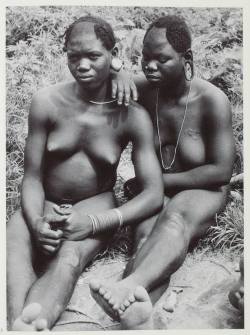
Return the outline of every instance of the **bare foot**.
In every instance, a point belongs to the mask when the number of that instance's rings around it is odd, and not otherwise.
[[[21,316],[16,319],[13,325],[12,330],[15,331],[47,331],[47,321],[44,319],[38,318],[39,315],[41,311],[41,305],[37,303],[31,303],[23,309]]]
[[[89,285],[92,296],[104,311],[112,318],[119,321],[120,317],[118,311],[120,306],[123,301],[128,298],[129,294],[133,292],[137,286],[137,284],[132,282],[127,278],[110,286],[103,284],[96,280],[91,281]]]
[[[139,329],[143,330],[148,329],[153,329],[152,310],[152,304],[149,296],[146,290],[141,286],[137,286],[133,294],[129,294],[131,295],[120,305],[119,312],[122,329],[132,329],[134,330]]]
[[[243,313],[244,313],[244,265],[243,258],[241,258],[240,263],[240,269],[241,275],[238,281],[231,290],[228,297],[231,303],[234,307],[238,309]]]

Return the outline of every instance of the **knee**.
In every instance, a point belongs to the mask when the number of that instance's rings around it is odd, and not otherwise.
[[[80,269],[80,258],[79,254],[78,249],[74,244],[74,242],[64,242],[60,249],[59,250],[57,256],[58,262],[60,266],[69,268],[74,272],[78,272]]]
[[[184,213],[174,210],[170,210],[166,209],[160,219],[160,222],[164,229],[168,230],[167,231],[171,230],[172,234],[173,235],[177,237],[181,236],[185,236],[187,232],[187,219]]]

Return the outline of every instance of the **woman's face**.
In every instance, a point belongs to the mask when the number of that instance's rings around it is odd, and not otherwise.
[[[153,27],[148,33],[144,41],[142,53],[142,68],[145,75],[149,82],[153,84],[161,86],[162,85],[169,87],[173,87],[178,84],[183,76],[183,70],[182,55],[175,50],[168,41],[166,37],[166,32],[165,28],[157,28]]]
[[[91,88],[99,87],[108,77],[110,73],[111,52],[106,49],[101,40],[97,38],[94,29],[94,24],[87,22],[83,22],[77,24],[72,31],[67,46],[68,67],[71,73],[76,80],[82,87]]]

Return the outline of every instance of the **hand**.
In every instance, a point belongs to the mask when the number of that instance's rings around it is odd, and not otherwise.
[[[47,215],[36,220],[36,223],[34,231],[35,239],[39,248],[40,248],[43,253],[47,255],[51,255],[55,253],[59,248],[61,244],[61,239],[63,234],[61,230],[55,230],[57,231],[52,230],[50,225],[52,218],[53,220],[52,216]],[[64,219],[63,217],[59,217],[60,220]]]
[[[56,205],[55,206],[54,204],[53,209],[57,215],[60,215],[66,219],[61,222],[60,228],[63,233],[63,239],[77,241],[82,240],[91,235],[92,231],[92,223],[89,217],[86,215],[81,214],[80,212],[73,207],[69,208],[63,208],[63,209]]]
[[[133,80],[129,74],[122,70],[118,73],[112,73],[112,81],[111,79],[112,87],[112,98],[118,98],[118,104],[121,105],[124,99],[124,102],[125,106],[128,106],[130,101],[130,97],[132,96],[134,101],[137,101],[138,97],[137,89],[135,84]]]

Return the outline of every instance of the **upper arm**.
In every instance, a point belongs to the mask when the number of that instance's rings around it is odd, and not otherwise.
[[[205,100],[206,125],[205,123],[206,130],[207,152],[208,157],[208,161],[215,164],[220,166],[223,170],[225,174],[231,176],[235,155],[235,147],[233,134],[232,127],[232,116],[230,104],[226,96],[221,91],[217,91],[213,96],[206,97]]]
[[[25,175],[34,175],[40,178],[42,174],[42,169],[44,152],[47,138],[47,132],[48,114],[46,110],[46,101],[37,93],[33,98],[31,103],[28,121],[28,135],[26,143],[25,152],[25,156],[24,171]]]
[[[163,189],[162,182],[162,175],[158,160],[155,152],[153,134],[153,128],[151,120],[148,114],[145,109],[140,106],[135,108],[131,106],[131,116],[130,137],[132,141],[133,145],[132,157],[135,170],[136,177],[138,181],[141,185],[143,189],[148,188],[156,188],[160,193]]]

